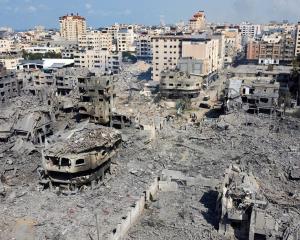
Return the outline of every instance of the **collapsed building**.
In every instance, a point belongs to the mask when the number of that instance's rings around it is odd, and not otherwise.
[[[61,95],[66,96],[64,95],[69,95],[71,91],[77,91],[78,89],[78,78],[83,77],[88,77],[90,73],[88,69],[66,68],[62,68],[64,69],[59,69],[53,74],[55,79],[55,83],[56,89],[58,94]]]
[[[169,99],[177,99],[188,98],[190,99],[199,97],[200,92],[203,82],[202,72],[203,64],[197,60],[190,58],[180,58],[176,69],[162,71],[160,77],[160,92],[162,97]]]
[[[121,142],[121,136],[118,131],[108,127],[98,126],[84,122],[75,129],[63,133],[52,142],[45,145],[45,150],[43,150],[42,162],[45,173],[43,183],[59,184],[77,187],[103,178],[105,172],[110,169],[111,158],[114,156],[118,147]]]
[[[251,240],[270,239],[282,239],[297,240],[300,234],[299,229],[291,226],[283,226],[280,221],[274,217],[276,211],[268,201],[255,177],[251,173],[247,173],[241,170],[238,166],[232,165],[225,173],[224,181],[220,190],[216,208],[219,220],[219,232],[227,237],[234,236],[238,239],[247,239]]]
[[[13,135],[13,127],[17,118],[16,113],[14,110],[1,108],[0,111],[1,112],[0,119],[0,142],[7,142],[9,138]]]
[[[272,113],[278,109],[279,92],[280,84],[272,80],[266,79],[255,78],[254,80],[250,80],[230,79],[227,83],[225,90],[224,106],[227,113],[237,109],[241,109],[242,108],[247,111],[258,112],[262,111],[265,112]]]
[[[169,99],[192,98],[196,98],[199,96],[201,88],[202,81],[202,77],[201,77],[197,75],[189,74],[185,72],[177,70],[166,70],[161,73],[160,88],[160,90],[161,96]]]
[[[17,135],[22,137],[24,140],[31,141],[34,143],[40,143],[44,142],[46,137],[52,135],[53,133],[53,120],[52,122],[53,117],[50,111],[48,110],[39,109],[41,110],[35,109],[37,110],[30,111],[23,115],[21,115],[14,126],[14,130]]]
[[[113,75],[109,75],[95,76],[95,74],[90,74],[86,77],[82,77],[78,78],[78,85],[80,97],[78,104],[78,115],[80,119],[89,118],[91,122],[103,124],[108,124],[111,120],[115,94],[114,93],[114,87],[113,83],[114,77]]]

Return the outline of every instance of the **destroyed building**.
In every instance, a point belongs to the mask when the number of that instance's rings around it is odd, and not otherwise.
[[[169,99],[192,98],[196,98],[199,96],[201,88],[202,81],[202,77],[177,70],[167,70],[162,72],[161,73],[160,86],[160,90],[161,96]]]
[[[88,183],[92,181],[102,179],[106,170],[110,168],[111,159],[115,154],[118,147],[121,141],[121,136],[119,132],[111,128],[97,126],[93,124],[89,124],[85,122],[77,128],[63,133],[52,142],[50,138],[50,144],[46,144],[42,161],[45,172],[45,176],[52,184],[63,184],[77,186]]]
[[[22,79],[18,79],[14,71],[6,70],[1,64],[0,69],[0,104],[2,104],[6,102],[10,99],[14,97],[19,96],[21,90],[23,86],[23,81]]]
[[[16,113],[17,112],[11,109],[7,109],[1,108],[0,111],[1,112],[0,117],[0,142],[7,142],[9,138],[13,135],[13,127],[17,118]]]
[[[69,95],[71,91],[77,91],[78,89],[78,78],[83,77],[87,77],[91,74],[90,73],[88,69],[80,68],[82,69],[72,68],[65,68],[61,69],[57,69],[53,74],[55,79],[55,84],[57,93],[64,96]]]
[[[80,119],[85,118],[89,118],[91,122],[103,124],[107,124],[111,121],[112,111],[114,104],[114,87],[113,83],[114,77],[113,75],[107,75],[97,76],[91,73],[86,77],[82,77],[78,78],[78,85],[80,97],[80,100],[78,104],[78,111]]]
[[[220,191],[217,209],[220,219],[219,228],[219,232],[227,236],[234,236],[239,239],[247,239],[251,240],[264,239],[279,239],[284,234],[280,230],[278,223],[267,211],[268,203],[260,189],[258,183],[253,175],[242,171],[238,166],[232,166],[226,171],[223,184]]]
[[[45,138],[53,133],[52,117],[50,111],[41,109],[40,110],[36,110],[30,111],[20,116],[18,120],[14,126],[14,130],[17,135],[22,137],[24,140],[31,141],[34,143],[40,143],[44,142]]]
[[[75,89],[78,83],[78,78],[72,75],[68,75],[63,71],[59,71],[55,76],[55,81],[56,87],[58,94],[62,95],[66,95],[70,93],[71,91]]]
[[[252,110],[260,112],[260,110],[267,110],[271,112],[277,109],[278,105],[279,91],[279,83],[272,81],[263,81],[257,80],[253,82],[248,84],[244,83],[242,87],[242,103],[248,106],[246,107],[250,109],[248,110]]]
[[[226,112],[229,112],[233,110],[243,109],[247,111],[258,112],[262,111],[265,112],[272,113],[278,109],[279,90],[280,84],[272,80],[256,78],[253,80],[248,79],[246,80],[232,79],[228,80],[227,85],[225,91],[225,101],[224,103]]]
[[[242,84],[242,80],[233,80],[233,79],[228,81],[225,90],[225,96],[223,106],[224,104],[224,108],[227,113],[231,112],[235,110],[239,110],[242,108],[241,91]]]

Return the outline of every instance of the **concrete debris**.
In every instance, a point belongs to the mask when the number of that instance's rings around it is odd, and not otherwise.
[[[103,75],[83,70],[79,72],[71,68],[45,73],[39,69],[17,72],[18,79],[23,79],[23,87],[17,96],[6,99],[0,106],[0,239],[7,240],[22,236],[26,239],[62,239],[66,240],[95,239],[118,239],[122,238],[128,240],[149,239],[274,239],[299,240],[300,205],[299,170],[300,119],[282,115],[257,113],[251,114],[243,105],[243,89],[231,92],[229,101],[240,98],[241,111],[231,111],[224,115],[220,106],[222,101],[221,94],[227,71],[218,73],[219,78],[205,89],[201,88],[198,97],[184,108],[182,98],[172,104],[160,97],[156,84],[150,83],[151,65],[138,62],[134,64],[124,64],[119,75]],[[158,180],[155,188],[157,195],[148,190],[154,179]],[[198,108],[203,100],[210,108]],[[143,215],[133,221],[129,216],[136,216],[137,212]],[[143,211],[139,208],[142,201]]]
[[[92,125],[86,125],[84,127],[68,131],[58,138],[52,143],[46,144],[45,148],[42,153],[43,156],[42,163],[45,173],[44,177],[48,177],[52,183],[56,183],[73,185],[77,187],[103,178],[106,170],[110,169],[110,163],[112,158],[115,154],[118,147],[121,142],[121,134],[115,130],[109,128]]]

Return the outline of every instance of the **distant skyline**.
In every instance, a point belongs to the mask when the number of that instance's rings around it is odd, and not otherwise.
[[[225,22],[232,23],[239,23],[243,21],[248,21],[256,23],[265,23],[275,19],[277,21],[288,20],[295,23],[300,21],[300,11],[299,13],[300,0],[184,0],[108,0],[53,0],[49,1],[45,0],[0,0],[0,26],[6,26],[11,27],[17,30],[32,28],[37,25],[42,25],[48,28],[59,28],[58,18],[66,14],[74,13],[86,17],[88,26],[97,28],[110,25],[114,23],[133,23],[151,25],[159,25],[162,15],[166,24],[176,23],[181,20],[187,22],[194,12],[201,10],[205,11],[209,22],[221,23]]]

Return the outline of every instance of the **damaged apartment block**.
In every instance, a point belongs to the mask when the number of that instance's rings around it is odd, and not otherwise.
[[[280,220],[274,217],[276,212],[275,208],[269,203],[263,192],[257,179],[252,175],[241,170],[238,166],[233,165],[225,172],[225,176],[223,184],[220,190],[217,205],[217,211],[219,219],[219,232],[229,238],[234,236],[238,239],[244,239],[255,240],[266,239],[273,240],[282,239],[297,240],[299,233],[297,229],[292,227],[287,227],[280,224]]]
[[[37,143],[41,143],[45,141],[45,138],[53,134],[53,121],[52,123],[53,115],[52,117],[50,111],[40,109],[42,110],[37,110],[31,111],[19,117],[19,118],[14,127],[14,130],[17,135],[22,137],[25,140],[32,141],[30,142]]]
[[[97,123],[105,125],[111,121],[112,114],[112,110],[114,105],[114,87],[113,83],[114,77],[113,75],[108,75],[96,76],[92,73],[86,77],[82,77],[78,78],[78,83],[80,98],[78,105],[78,113],[79,119],[89,118],[91,122]]]
[[[110,169],[111,159],[115,154],[118,147],[121,142],[121,135],[118,131],[111,128],[91,124],[84,122],[78,126],[78,128],[63,133],[57,138],[49,139],[50,143],[46,144],[42,154],[42,164],[45,172],[41,174],[42,182],[43,184],[58,185],[74,188],[95,181],[102,179],[106,171]]]
[[[0,105],[5,103],[6,102],[10,99],[20,95],[20,92],[23,87],[23,80],[19,80],[16,75],[13,71],[9,71],[4,68],[0,62]]]
[[[258,112],[274,113],[278,108],[279,91],[280,85],[273,80],[262,79],[248,80],[231,79],[227,83],[225,91],[225,100],[224,105],[226,113],[242,108],[247,111],[255,112],[260,113]]]
[[[162,97],[169,99],[192,98],[196,98],[199,96],[201,88],[202,81],[202,77],[195,75],[189,74],[185,72],[177,70],[166,70],[161,73],[160,88],[160,92]]]

